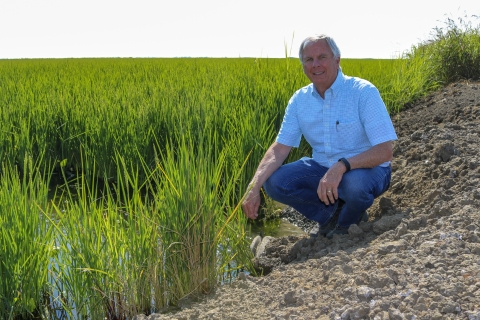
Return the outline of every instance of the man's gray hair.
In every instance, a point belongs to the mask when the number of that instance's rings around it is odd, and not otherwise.
[[[338,58],[341,56],[341,52],[333,38],[324,34],[320,34],[322,35],[316,35],[308,37],[304,40],[302,42],[300,46],[299,55],[300,60],[303,64],[303,52],[305,48],[306,45],[312,42],[317,42],[321,40],[326,40],[329,46],[333,53],[334,57],[334,58]]]

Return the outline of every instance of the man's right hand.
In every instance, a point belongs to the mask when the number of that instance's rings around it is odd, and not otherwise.
[[[260,205],[261,201],[260,196],[260,192],[256,192],[252,189],[248,191],[247,190],[242,206],[244,212],[247,217],[248,218],[252,219],[256,219],[258,216],[258,212]]]
[[[287,157],[292,147],[284,145],[275,141],[269,148],[265,154],[259,165],[252,181],[249,185],[243,200],[242,207],[247,218],[254,219],[258,218],[258,211],[261,203],[260,190],[265,181],[270,177],[273,172],[279,168]]]

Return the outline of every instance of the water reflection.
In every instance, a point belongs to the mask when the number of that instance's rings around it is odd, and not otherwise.
[[[276,220],[261,222],[256,222],[251,224],[251,228],[250,232],[248,236],[252,239],[259,235],[265,236],[280,237],[292,235],[301,236],[305,235],[305,232],[303,230],[296,226],[283,219],[274,219]]]

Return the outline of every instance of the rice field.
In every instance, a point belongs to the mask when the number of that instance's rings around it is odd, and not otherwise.
[[[36,318],[61,319],[130,319],[138,313],[148,314],[176,304],[182,297],[207,293],[227,275],[243,270],[253,271],[250,265],[251,255],[246,237],[249,226],[239,207],[243,193],[261,157],[274,139],[282,121],[284,109],[293,92],[308,82],[297,59],[130,59],[0,60],[0,319]],[[408,60],[343,60],[341,64],[345,74],[366,78],[378,87],[390,111],[394,112],[419,93],[408,86],[422,86],[417,69],[413,72]],[[305,145],[291,153],[290,159],[309,152]]]

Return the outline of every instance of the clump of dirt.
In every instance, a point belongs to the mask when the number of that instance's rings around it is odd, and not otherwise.
[[[480,83],[463,81],[451,84],[392,117],[399,139],[395,142],[392,180],[390,189],[376,201],[369,211],[370,220],[351,227],[348,235],[336,236],[332,239],[297,236],[257,239],[255,266],[266,275],[258,277],[242,274],[231,284],[220,287],[199,302],[181,301],[178,313],[139,315],[137,319],[377,319],[480,319]],[[283,215],[307,231],[312,225],[288,208]]]

